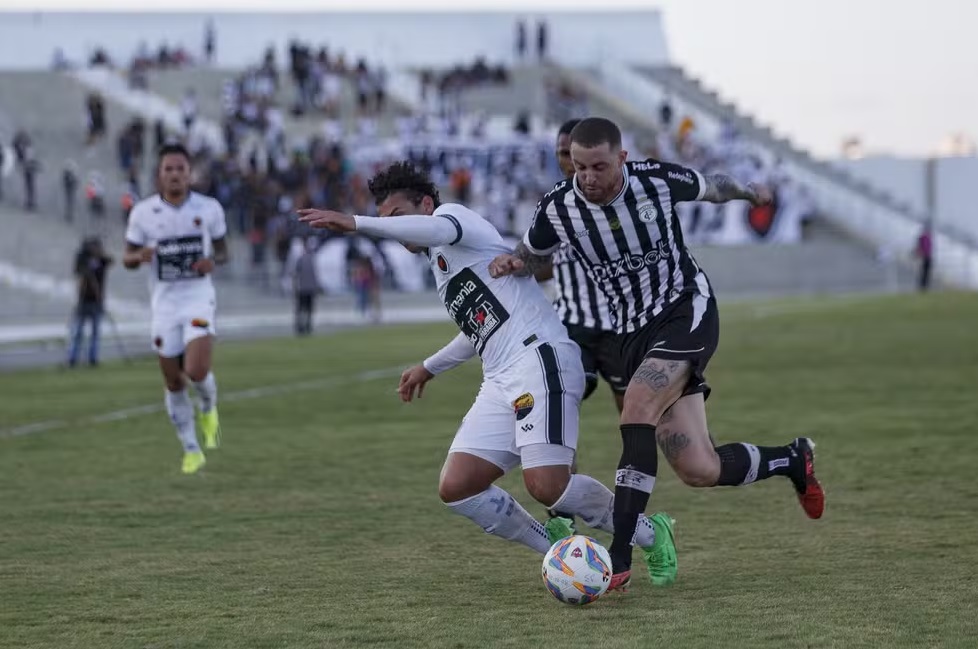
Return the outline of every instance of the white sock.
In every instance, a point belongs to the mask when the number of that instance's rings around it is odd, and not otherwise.
[[[486,491],[466,499],[447,504],[453,511],[468,518],[484,529],[488,533],[505,539],[522,543],[541,554],[545,554],[551,545],[543,525],[532,517],[510,494],[493,484]]]
[[[564,492],[551,509],[555,511],[568,513],[577,516],[589,527],[606,531],[613,531],[612,521],[614,494],[603,484],[589,476],[581,474],[572,474]]]
[[[633,539],[633,545],[637,545],[641,547],[648,547],[654,544],[655,538],[655,530],[651,523],[645,515],[641,514],[638,518],[636,529]]]
[[[176,392],[167,391],[165,397],[166,408],[171,420],[177,431],[177,435],[183,447],[185,452],[200,451],[196,436],[194,417],[194,408],[187,389]]]
[[[199,382],[193,382],[200,401],[201,412],[208,412],[216,405],[217,399],[217,389],[215,377],[212,372],[208,372],[205,378]]]
[[[590,527],[611,533],[614,532],[613,521],[614,493],[603,484],[587,475],[573,474],[564,492],[551,509],[572,514],[578,517]],[[640,515],[632,543],[645,547],[652,545],[654,541],[654,529],[644,514]]]

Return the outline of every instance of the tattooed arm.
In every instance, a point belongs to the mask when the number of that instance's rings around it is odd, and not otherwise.
[[[537,274],[550,266],[553,254],[539,255],[532,252],[522,240],[516,247],[512,254],[498,255],[490,264],[489,269],[491,277],[499,277],[510,275],[521,277],[525,277]]]
[[[509,274],[520,277],[543,276],[549,271],[552,275],[552,256],[561,244],[559,236],[548,216],[547,212],[550,201],[545,197],[537,206],[536,212],[529,228],[512,253],[497,256],[489,265],[490,276],[498,278]]]
[[[535,254],[521,241],[517,245],[513,253],[518,259],[522,261],[524,270],[521,272],[521,276],[529,275],[533,275],[552,267],[552,254],[541,255]]]
[[[723,203],[734,200],[746,200],[755,205],[765,205],[772,201],[773,195],[770,189],[764,185],[752,183],[743,185],[733,178],[724,174],[713,174],[704,176],[704,188],[701,200],[714,203]]]

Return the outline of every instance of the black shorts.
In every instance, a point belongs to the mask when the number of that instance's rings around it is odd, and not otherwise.
[[[580,347],[583,365],[586,377],[601,377],[609,384],[613,392],[617,394],[624,394],[628,383],[628,377],[623,368],[620,355],[621,345],[618,334],[611,332],[588,328],[578,325],[565,324],[570,338]]]
[[[689,361],[692,366],[692,372],[682,396],[703,393],[705,399],[709,397],[711,390],[705,379],[705,370],[718,345],[719,337],[719,318],[715,298],[696,295],[690,295],[669,306],[658,316],[641,329],[621,336],[621,353],[626,374],[630,378],[646,358]]]

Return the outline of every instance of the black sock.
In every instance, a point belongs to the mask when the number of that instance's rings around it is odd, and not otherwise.
[[[636,529],[638,516],[644,513],[654,484],[657,471],[657,451],[654,426],[643,424],[626,424],[620,426],[623,449],[616,476],[613,521],[615,533],[610,548],[613,574],[629,570],[631,566],[632,540]]]
[[[721,466],[718,486],[735,486],[754,482],[778,475],[789,476],[791,472],[791,459],[794,455],[789,447],[760,447],[743,443],[735,443],[717,447],[716,451],[720,458]]]

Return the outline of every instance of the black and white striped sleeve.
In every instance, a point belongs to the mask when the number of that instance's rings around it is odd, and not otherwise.
[[[662,162],[656,164],[650,174],[665,181],[675,202],[697,201],[702,200],[706,190],[706,183],[702,174],[697,170],[680,165],[671,163]]]
[[[543,256],[549,255],[558,249],[561,244],[561,240],[548,215],[548,209],[549,201],[544,200],[538,204],[534,218],[524,236],[523,243],[532,254]]]

